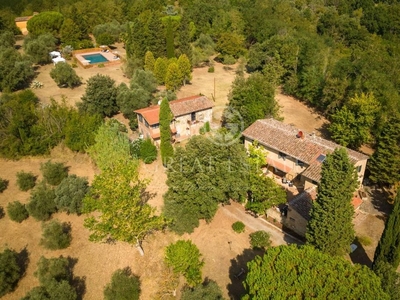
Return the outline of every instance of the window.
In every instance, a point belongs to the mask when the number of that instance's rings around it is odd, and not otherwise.
[[[304,162],[300,161],[301,160],[296,160],[296,165],[301,166],[299,167],[304,167]]]
[[[195,112],[192,112],[191,115],[191,121],[195,121],[196,120],[196,116]]]
[[[148,129],[149,128],[149,124],[145,119],[145,125]]]
[[[278,158],[282,158],[284,161],[287,155],[285,153],[281,152],[278,153]]]
[[[356,167],[357,173],[360,173],[362,169],[362,166],[361,165]]]
[[[156,129],[159,128],[159,123],[155,123],[157,124],[153,124],[151,127],[152,129]]]
[[[139,114],[138,116],[139,122],[143,122],[143,116]]]
[[[321,154],[317,157],[317,161],[321,163],[323,163],[326,157],[325,155]]]

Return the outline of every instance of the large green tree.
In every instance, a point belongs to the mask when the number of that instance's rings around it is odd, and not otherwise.
[[[191,232],[199,225],[199,220],[204,219],[207,221],[211,221],[217,211],[219,203],[226,203],[233,199],[237,201],[244,201],[246,197],[248,173],[245,165],[246,159],[246,153],[242,146],[237,143],[227,144],[220,143],[217,139],[200,136],[194,136],[190,140],[185,148],[178,147],[168,167],[167,174],[168,178],[167,180],[168,190],[164,197],[165,205],[164,207],[165,215],[174,220],[170,227],[178,233]]]
[[[244,284],[248,294],[243,299],[253,299],[257,300],[272,299],[308,299],[312,298],[321,299],[389,299],[388,295],[383,291],[380,285],[380,279],[371,270],[364,266],[357,264],[353,265],[342,257],[333,257],[322,252],[310,246],[298,246],[293,244],[289,246],[282,246],[269,248],[263,256],[258,256],[248,263],[248,272]]]
[[[1,48],[0,55],[0,65],[2,66],[0,69],[0,90],[4,92],[9,92],[18,90],[29,87],[30,82],[34,78],[35,74],[33,69],[32,64],[31,58],[26,55],[21,55],[17,50],[12,47],[8,47],[6,48]]]
[[[174,150],[171,143],[171,130],[170,125],[173,117],[172,113],[170,109],[169,102],[165,99],[161,101],[159,118],[160,126],[160,146],[161,158],[164,166],[169,165],[169,161],[174,154]]]
[[[224,299],[221,289],[215,281],[211,280],[206,280],[206,281],[193,287],[185,286],[181,291],[181,300],[220,300]]]
[[[16,285],[21,277],[21,269],[18,263],[18,254],[14,251],[10,249],[6,248],[0,253],[0,297],[1,297],[10,292],[16,287]]]
[[[385,228],[383,232],[375,253],[374,258],[374,266],[380,262],[386,262],[390,264],[395,270],[399,266],[400,260],[400,189],[399,189],[395,200],[393,209],[385,223]]]
[[[189,240],[180,240],[175,243],[171,244],[166,248],[165,253],[165,261],[168,266],[172,267],[175,273],[178,273],[184,276],[189,286],[195,286],[202,281],[202,276],[201,269],[204,263],[201,259],[201,254],[199,250],[196,245]]]
[[[181,81],[183,84],[184,85],[192,79],[191,68],[191,64],[188,57],[184,54],[181,54],[178,59],[178,63],[179,73],[181,77]]]
[[[368,162],[368,168],[371,172],[370,179],[374,182],[384,185],[393,185],[400,181],[400,118],[395,115],[388,119],[383,126],[381,133],[377,138],[376,150]]]
[[[356,95],[347,102],[344,107],[339,110],[332,115],[332,122],[329,128],[332,137],[335,141],[343,146],[348,146],[352,148],[357,149],[363,144],[370,142],[372,137],[371,133],[375,125],[379,108],[379,104],[373,94],[366,94],[362,93],[361,95]]]
[[[56,82],[58,86],[67,86],[71,88],[80,84],[81,82],[80,78],[79,77],[76,73],[76,71],[67,63],[61,62],[56,64],[54,68],[50,71],[50,75],[52,79]]]
[[[95,142],[92,146],[87,149],[87,151],[97,165],[99,169],[103,170],[115,168],[115,164],[122,162],[127,162],[131,161],[129,140],[126,135],[119,131],[118,123],[106,122],[100,126],[96,134],[95,138]]]
[[[257,120],[269,117],[276,117],[278,114],[278,106],[274,96],[275,96],[275,87],[268,82],[261,73],[254,73],[247,78],[239,76],[236,78],[233,84],[232,89],[229,95],[229,106],[231,113],[225,113],[225,122],[228,124],[234,124],[243,129],[248,127]]]
[[[114,272],[112,276],[111,281],[104,289],[104,300],[138,300],[140,295],[141,290],[140,285],[140,281],[138,277],[131,273],[131,271],[128,267],[124,269],[120,269]]]
[[[24,47],[25,53],[31,57],[32,61],[38,64],[45,64],[51,62],[51,58],[49,53],[55,49],[56,39],[50,33],[46,33],[40,35],[36,37],[30,37],[25,39],[23,47]]]
[[[87,83],[85,94],[81,97],[82,102],[78,104],[79,110],[83,112],[87,112],[93,114],[98,114],[109,117],[117,113],[118,109],[116,103],[117,91],[117,87],[115,86],[115,82],[111,77],[107,75],[97,74],[97,75],[90,77]]]
[[[47,11],[36,15],[30,19],[27,23],[27,29],[29,33],[35,36],[40,36],[38,35],[49,33],[56,37],[58,37],[60,30],[64,20],[64,18],[62,14],[58,12],[54,11]]]
[[[342,255],[350,252],[350,245],[354,238],[354,231],[352,222],[354,214],[354,209],[351,203],[352,198],[357,185],[357,177],[355,169],[349,158],[345,148],[337,148],[332,154],[327,154],[326,158],[321,167],[321,178],[316,199],[313,203],[310,213],[310,221],[308,222],[306,236],[307,243],[326,253],[333,255]]]
[[[114,161],[114,168],[108,168],[102,171],[102,173],[96,176],[92,184],[90,191],[83,200],[84,206],[84,212],[88,214],[87,218],[85,219],[84,226],[90,230],[90,241],[101,242],[110,239],[126,242],[137,247],[140,253],[144,255],[141,245],[142,241],[152,232],[163,229],[166,224],[165,219],[161,216],[155,215],[155,209],[145,202],[143,194],[146,184],[139,179],[138,168],[138,164],[136,160],[126,161],[122,160]]]

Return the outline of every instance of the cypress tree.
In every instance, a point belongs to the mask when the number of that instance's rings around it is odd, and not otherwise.
[[[154,74],[159,84],[164,84],[168,67],[168,59],[165,57],[158,57],[155,62],[154,67]]]
[[[164,167],[167,165],[168,161],[174,154],[173,148],[171,142],[171,133],[170,124],[172,120],[173,116],[167,98],[161,101],[159,118],[160,126],[160,137],[161,141],[160,148],[161,156]]]
[[[188,18],[184,13],[181,18],[179,29],[179,34],[178,38],[179,46],[179,53],[181,54],[185,54],[188,58],[190,62],[192,59],[192,48],[190,42],[190,35],[189,20]]]
[[[155,59],[153,53],[151,51],[147,51],[145,55],[145,63],[144,68],[147,72],[148,71],[154,72]]]
[[[191,69],[191,64],[188,58],[185,54],[181,54],[183,55],[180,55],[178,60],[177,62],[181,77],[181,82],[182,82],[184,86],[188,80],[189,82],[192,78]]]
[[[159,12],[153,12],[148,22],[148,35],[146,43],[147,43],[147,50],[152,52],[155,57],[158,57],[165,56],[166,51],[165,50],[166,47],[163,26],[161,20],[161,16]]]
[[[171,63],[170,65],[169,63],[168,69],[166,75],[165,81],[166,89],[169,90],[175,91],[180,86],[182,82],[181,80],[182,76],[181,74],[177,63]]]
[[[378,140],[376,150],[372,156],[368,163],[368,167],[371,173],[370,178],[373,181],[380,184],[388,185],[392,185],[400,181],[400,116],[392,116],[386,123],[382,131],[377,140]]]
[[[374,259],[373,268],[374,268],[382,262],[386,262],[393,266],[394,269],[397,269],[400,261],[400,189],[398,189],[393,209],[386,222],[384,230],[374,255]]]
[[[350,244],[354,238],[354,231],[352,222],[354,211],[351,201],[357,184],[357,175],[354,167],[349,159],[345,148],[339,148],[332,153],[327,155],[321,169],[321,180],[318,189],[317,197],[310,212],[310,220],[307,227],[306,239],[308,243],[325,252],[332,255],[342,255],[349,252],[350,248]]]
[[[174,41],[173,26],[172,21],[170,17],[169,16],[167,21],[166,36],[166,42],[167,58],[171,58],[175,56],[174,49]]]

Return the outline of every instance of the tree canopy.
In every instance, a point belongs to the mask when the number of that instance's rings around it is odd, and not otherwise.
[[[338,148],[332,153],[327,155],[321,167],[321,178],[316,199],[313,203],[310,213],[310,221],[308,222],[306,236],[307,243],[314,246],[318,249],[332,255],[342,255],[350,252],[350,245],[354,238],[354,231],[352,222],[354,214],[354,208],[351,203],[354,192],[357,186],[357,175],[354,166],[350,161],[347,152],[345,148]]]
[[[195,286],[202,281],[201,269],[204,264],[204,262],[200,259],[201,255],[199,250],[196,245],[189,240],[180,240],[175,243],[171,244],[166,248],[165,253],[165,261],[168,266],[172,267],[175,273],[179,273],[184,276],[189,286]]]
[[[199,136],[195,136],[190,139],[185,148],[178,147],[171,161],[168,165],[167,174],[167,180],[168,190],[164,197],[164,210],[167,217],[173,219],[171,227],[173,230],[181,234],[184,232],[192,232],[194,228],[198,226],[200,218],[210,222],[217,211],[218,204],[228,202],[232,199],[239,201],[244,201],[246,196],[247,187],[247,182],[246,153],[242,146],[237,143],[227,145],[219,143],[216,139]]]
[[[322,252],[310,246],[298,246],[293,244],[289,246],[281,246],[269,248],[263,256],[256,256],[253,260],[248,263],[248,270],[244,284],[248,294],[242,299],[304,299],[315,298],[324,299],[331,298],[344,299],[348,298],[353,299],[389,299],[388,295],[381,289],[379,277],[366,267],[358,264],[353,265],[341,257],[333,257]]]

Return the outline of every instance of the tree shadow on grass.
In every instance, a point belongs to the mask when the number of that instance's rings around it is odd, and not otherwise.
[[[72,275],[71,279],[70,280],[70,284],[75,290],[77,294],[77,300],[82,300],[84,295],[86,292],[86,285],[85,280],[86,282],[86,278],[85,276],[81,277]],[[73,258],[68,256],[69,268],[71,274],[73,274],[73,270],[78,260],[77,258]]]
[[[357,247],[358,248],[351,253],[350,252],[350,257],[353,263],[357,263],[363,265],[364,265],[370,268],[372,265],[372,261],[368,256],[363,246],[360,242],[357,236],[356,238],[353,242]]]
[[[230,299],[239,299],[247,293],[243,285],[243,281],[245,280],[248,269],[247,268],[247,263],[252,260],[258,255],[263,255],[264,251],[262,250],[244,249],[242,253],[235,258],[231,260],[231,265],[229,269],[229,277],[231,282],[227,286],[228,292]]]
[[[30,261],[29,257],[29,253],[27,249],[27,246],[26,246],[18,253],[17,254],[17,263],[20,268],[20,274],[22,278],[24,276]]]

